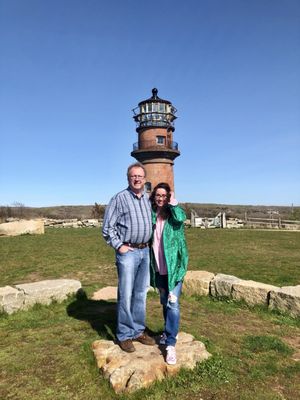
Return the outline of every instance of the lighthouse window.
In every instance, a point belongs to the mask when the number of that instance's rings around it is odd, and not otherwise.
[[[160,112],[164,112],[165,110],[164,104],[162,103],[160,103],[159,106],[159,110]]]
[[[157,144],[165,144],[165,137],[163,136],[157,136],[156,139]]]
[[[152,103],[148,103],[147,106],[147,110],[148,112],[152,112]]]
[[[150,193],[152,188],[151,187],[151,182],[146,182],[145,185],[145,189],[147,193]]]

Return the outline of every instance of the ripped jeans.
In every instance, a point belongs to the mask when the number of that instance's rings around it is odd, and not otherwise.
[[[177,282],[176,286],[173,290],[169,292],[168,285],[168,275],[161,275],[158,273],[156,273],[156,285],[159,290],[160,294],[160,301],[163,307],[163,315],[165,324],[164,327],[164,331],[167,337],[166,341],[166,345],[175,346],[177,339],[176,339],[179,329],[180,313],[179,300],[181,293],[182,285],[182,281]]]

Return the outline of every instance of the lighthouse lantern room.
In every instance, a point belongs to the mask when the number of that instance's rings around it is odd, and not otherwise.
[[[131,155],[144,165],[147,175],[146,189],[149,193],[159,182],[165,182],[169,184],[174,191],[174,174],[173,167],[175,158],[181,154],[178,148],[178,143],[173,141],[173,133],[175,129],[174,124],[176,117],[175,115],[177,111],[170,101],[162,99],[158,97],[158,91],[155,87],[152,91],[152,97],[139,103],[137,107],[133,110],[134,115],[133,117],[137,125],[136,130],[138,134],[138,142],[134,143]]]

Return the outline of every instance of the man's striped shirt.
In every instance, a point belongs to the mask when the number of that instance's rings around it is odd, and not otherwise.
[[[148,195],[144,192],[140,198],[128,188],[120,192],[113,197],[106,208],[104,218],[102,232],[104,238],[108,244],[117,250],[125,242],[138,244],[147,242],[150,240],[152,232],[151,207]]]

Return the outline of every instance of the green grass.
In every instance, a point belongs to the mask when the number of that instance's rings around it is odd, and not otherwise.
[[[47,229],[45,235],[32,236],[28,235],[8,238],[0,237],[0,286],[49,278],[56,278],[67,277],[80,279],[85,285],[106,285],[115,281],[114,255],[112,249],[107,246],[102,238],[98,229]],[[231,274],[243,279],[250,279],[279,286],[300,284],[300,232],[241,230],[221,230],[217,229],[205,230],[191,228],[186,230],[187,239],[190,257],[189,264],[189,269],[196,270],[205,270],[217,273]]]
[[[246,336],[244,339],[244,344],[247,350],[248,350],[252,353],[257,353],[273,351],[280,353],[283,355],[291,355],[293,352],[290,347],[286,345],[283,341],[273,336],[269,336],[260,335],[256,336]]]
[[[101,282],[103,286],[109,283],[111,278],[115,278],[115,269],[112,249],[106,245],[100,234],[99,229],[90,229],[46,229],[45,235],[35,235],[37,236],[26,235],[8,238],[0,237],[0,252],[1,256],[0,265],[0,286],[14,284],[22,282],[30,282],[46,279],[63,278],[61,277],[78,279],[86,285],[97,284]]]
[[[243,279],[249,279],[280,286],[297,285],[300,281],[300,232],[245,230],[225,230],[213,229],[209,230],[193,229],[189,229],[186,231],[189,247],[190,259],[189,268],[195,270],[205,270],[216,273],[219,272],[236,276]]]
[[[208,297],[195,297],[181,296],[181,330],[192,334],[198,339],[204,342],[213,356],[192,371],[182,370],[178,376],[153,385],[149,388],[130,395],[117,396],[102,377],[97,369],[91,349],[92,342],[100,338],[113,339],[115,329],[115,302],[91,301],[88,296],[97,288],[116,284],[116,275],[113,252],[105,245],[97,229],[63,230],[49,230],[42,236],[24,236],[0,239],[0,286],[49,278],[73,278],[81,280],[84,290],[79,296],[70,298],[60,305],[55,303],[48,306],[37,306],[26,312],[19,312],[10,316],[0,314],[0,399],[85,400],[119,399],[124,400],[160,399],[249,400],[294,400],[300,398],[300,357],[300,321],[259,307],[249,308],[244,304],[230,301],[214,301]],[[299,261],[300,233],[292,232],[206,230],[187,229],[187,237],[190,254],[190,268],[232,274],[239,277],[280,285],[299,285]],[[161,307],[156,293],[148,295],[147,326],[156,333],[162,329]]]

